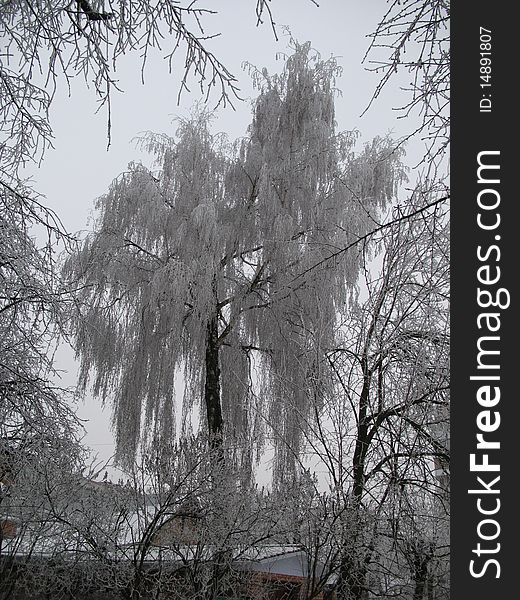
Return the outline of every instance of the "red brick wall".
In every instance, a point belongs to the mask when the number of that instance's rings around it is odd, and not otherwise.
[[[0,529],[2,538],[7,539],[16,537],[17,533],[18,525],[16,521],[9,519],[0,519]]]
[[[276,574],[260,572],[255,572],[252,576],[248,586],[247,595],[254,600],[304,600],[307,596],[307,578],[295,575]],[[313,600],[323,600],[323,593],[318,593]]]

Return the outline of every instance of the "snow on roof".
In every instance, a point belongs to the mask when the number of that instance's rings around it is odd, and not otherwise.
[[[308,556],[304,549],[296,545],[288,545],[284,546],[259,546],[250,548],[245,552],[243,558],[247,570],[252,571],[280,575],[285,575],[303,577],[308,577]]]

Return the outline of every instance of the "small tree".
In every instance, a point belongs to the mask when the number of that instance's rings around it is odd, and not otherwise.
[[[449,326],[448,295],[449,287],[448,226],[444,198],[436,199],[432,190],[418,187],[406,209],[397,208],[390,223],[380,229],[381,266],[364,270],[367,299],[349,311],[341,328],[343,340],[336,348],[324,350],[321,362],[321,377],[331,377],[333,394],[327,397],[308,425],[307,443],[327,469],[332,498],[338,507],[341,553],[338,588],[342,598],[359,600],[366,599],[369,589],[384,594],[392,591],[384,586],[403,584],[402,565],[403,554],[387,541],[394,533],[410,544],[428,520],[438,533],[447,525],[446,490],[433,474],[437,464],[449,465],[448,405],[449,401]],[[441,544],[437,533],[425,543],[446,552],[446,534]],[[414,524],[405,535],[400,528],[405,521]],[[419,589],[425,582],[416,570],[414,574]],[[419,495],[425,500],[421,503],[408,501]],[[431,557],[432,561],[440,559],[436,548]]]

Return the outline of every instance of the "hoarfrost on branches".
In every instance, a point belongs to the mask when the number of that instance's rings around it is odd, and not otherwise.
[[[222,439],[235,440],[237,460],[250,465],[254,449],[261,450],[268,421],[276,424],[277,456],[275,475],[281,477],[282,465],[291,471],[292,453],[297,453],[302,426],[313,403],[320,403],[322,381],[315,374],[318,348],[332,347],[338,316],[354,291],[361,258],[355,251],[336,262],[336,268],[313,268],[368,232],[389,200],[402,176],[398,152],[389,139],[377,139],[358,154],[354,153],[355,133],[337,133],[334,118],[334,84],[339,68],[334,59],[322,60],[308,45],[296,44],[281,74],[254,73],[259,95],[253,106],[253,119],[246,136],[234,144],[210,133],[210,118],[204,112],[180,123],[175,137],[149,135],[143,142],[158,160],[156,172],[135,163],[113,183],[108,193],[98,201],[99,217],[94,231],[68,263],[69,278],[78,280],[80,311],[75,326],[83,387],[92,377],[94,392],[104,399],[113,397],[118,459],[124,462],[133,458],[141,443],[167,441],[175,434],[175,380],[181,368],[185,375],[185,412],[197,403],[206,414],[204,421],[213,448],[220,448]]]

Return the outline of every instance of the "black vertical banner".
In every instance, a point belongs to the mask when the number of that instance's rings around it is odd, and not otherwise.
[[[519,567],[516,553],[520,502],[513,488],[519,479],[520,433],[516,407],[520,401],[513,377],[520,371],[518,344],[518,304],[513,288],[520,235],[516,218],[519,191],[513,192],[512,180],[520,172],[517,155],[512,149],[518,119],[513,109],[518,68],[514,62],[515,42],[520,36],[512,13],[514,4],[504,2],[460,1],[451,8],[451,72],[452,78],[451,119],[452,331],[452,396],[451,400],[452,446],[451,484],[452,498],[452,599],[496,600],[517,597]]]

